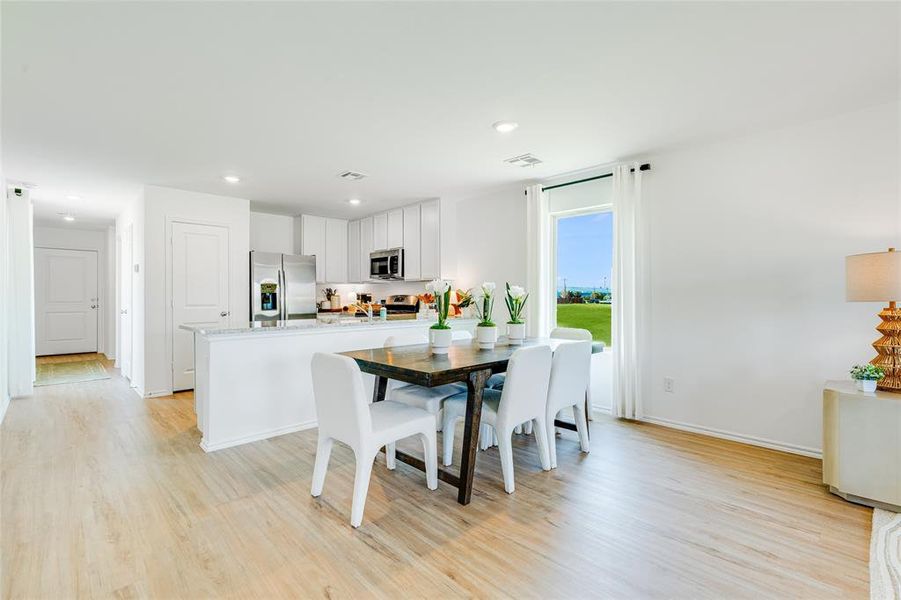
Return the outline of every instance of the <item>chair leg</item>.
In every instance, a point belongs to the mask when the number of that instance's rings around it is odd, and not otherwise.
[[[557,467],[556,452],[556,428],[554,422],[557,414],[551,414],[549,413],[547,417],[547,437],[550,465],[552,469]]]
[[[443,425],[443,459],[442,464],[445,466],[449,466],[452,464],[455,427],[456,419],[450,418],[449,419],[446,414]]]
[[[533,424],[531,420],[526,422],[525,422],[522,427],[523,427],[523,433],[526,435],[530,435],[532,434]]]
[[[500,457],[505,490],[508,494],[512,494],[515,489],[514,479],[511,431],[505,432],[498,432],[498,446]]]
[[[351,515],[351,525],[356,528],[361,525],[372,470],[375,456],[355,452],[356,466]]]
[[[534,431],[538,447],[541,466],[543,470],[547,471],[551,469],[551,464],[549,456],[548,426],[546,417],[544,416],[534,419],[535,423]]]
[[[589,446],[589,428],[586,411],[578,404],[573,406],[573,411],[575,423],[580,441],[581,451],[587,453],[590,451]]]
[[[518,425],[514,428],[513,433],[518,435],[521,434],[522,434],[523,430],[521,423],[520,425]]]
[[[395,470],[396,466],[396,443],[390,443],[386,445],[386,465],[388,470]]]
[[[423,445],[427,484],[428,489],[433,490],[437,489],[438,485],[437,444],[436,432],[427,432],[419,435]]]
[[[443,408],[438,410],[439,411],[435,414],[436,420],[436,431],[441,432],[443,428],[443,412],[444,414]]]
[[[317,445],[317,449],[314,466],[311,494],[314,498],[320,496],[322,492],[327,471],[328,464],[333,444],[333,439],[328,437],[319,437]]]
[[[491,447],[491,443],[493,439],[493,429],[490,425],[481,424],[479,431],[479,442],[480,450],[484,451]]]

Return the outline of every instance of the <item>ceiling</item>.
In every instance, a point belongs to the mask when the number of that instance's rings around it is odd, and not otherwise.
[[[69,209],[87,221],[109,219],[144,183],[249,198],[256,209],[293,215],[303,211],[349,217],[429,197],[465,195],[517,181],[545,177],[695,141],[725,137],[898,100],[898,5],[894,3],[571,3],[263,3],[80,3],[2,2],[2,168],[6,179],[35,183],[36,215],[47,219]],[[542,165],[524,168],[504,164],[504,159],[529,152],[545,161]],[[514,133],[498,134],[490,125],[501,118],[521,123]],[[356,184],[335,177],[348,168],[370,175]],[[220,177],[233,172],[243,180],[229,186]],[[357,208],[345,202],[353,196],[363,201]]]

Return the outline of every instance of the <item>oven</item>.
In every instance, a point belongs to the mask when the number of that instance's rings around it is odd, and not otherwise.
[[[375,280],[404,280],[404,252],[402,248],[397,248],[388,250],[372,252],[370,255],[370,279]]]

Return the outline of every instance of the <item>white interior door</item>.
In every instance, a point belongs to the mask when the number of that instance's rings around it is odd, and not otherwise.
[[[128,225],[120,241],[120,269],[119,286],[120,302],[119,326],[120,342],[118,351],[120,368],[122,375],[131,380],[132,376],[132,309],[133,267],[133,225]]]
[[[98,255],[97,251],[35,248],[35,319],[36,355],[46,355],[97,352],[99,300],[98,277]]]
[[[180,325],[203,326],[219,326],[227,323],[229,313],[228,296],[229,278],[228,269],[229,251],[228,228],[219,226],[174,222],[172,226],[171,250],[172,264],[172,331],[173,390],[193,389],[194,361],[193,333],[180,329]]]

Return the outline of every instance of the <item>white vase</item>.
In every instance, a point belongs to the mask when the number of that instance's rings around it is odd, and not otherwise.
[[[452,342],[452,329],[429,329],[429,338],[432,354],[440,355],[447,354]]]
[[[865,392],[875,392],[877,385],[877,380],[857,380],[857,390]]]
[[[525,336],[525,323],[507,323],[507,335],[510,345],[520,345],[523,343]]]
[[[498,334],[496,326],[480,326],[482,325],[476,327],[477,337],[477,341],[480,349],[485,350],[489,350],[493,349],[497,341]]]

